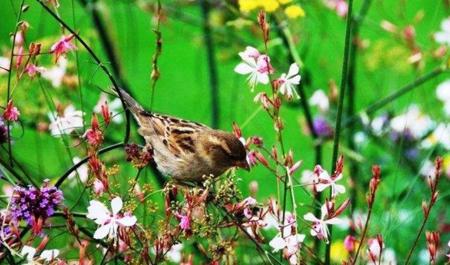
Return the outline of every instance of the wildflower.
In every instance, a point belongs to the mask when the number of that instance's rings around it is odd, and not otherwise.
[[[328,229],[328,225],[338,224],[342,222],[341,221],[340,219],[336,217],[331,217],[330,219],[327,203],[325,203],[321,208],[321,217],[320,219],[316,217],[313,213],[308,213],[304,215],[304,219],[313,223],[310,232],[312,236],[316,237],[320,240],[325,240],[326,243],[328,243],[328,236],[329,232]]]
[[[320,89],[315,91],[309,100],[310,105],[313,106],[317,106],[319,110],[323,113],[324,113],[328,112],[330,103],[328,97],[323,90]]]
[[[391,119],[390,126],[394,133],[398,133],[412,137],[414,139],[419,139],[423,137],[433,126],[433,122],[430,117],[422,113],[419,108],[415,105],[411,105],[408,109],[406,113],[397,116]]]
[[[108,113],[105,113],[106,109],[109,109],[110,114],[112,122],[118,124],[122,122],[123,122],[123,116],[118,114],[121,112],[122,108],[122,104],[120,98],[116,98],[110,101],[105,93],[101,93],[98,101],[94,108],[94,112],[100,114],[102,114],[103,118]]]
[[[373,238],[368,240],[368,251],[367,249],[369,261],[375,264],[377,264],[381,254],[384,247],[384,244],[382,239],[381,236],[377,236],[377,238]]]
[[[293,19],[300,17],[304,17],[305,16],[305,12],[303,8],[301,6],[297,5],[291,5],[284,9],[284,11],[285,13],[288,18]]]
[[[72,172],[68,177],[69,179],[73,179],[77,174],[82,183],[84,183],[87,181],[89,174],[88,170],[88,166],[84,163],[78,167],[76,171]],[[73,159],[72,160],[74,165],[80,162],[82,160],[78,157],[73,157]]]
[[[314,130],[318,137],[329,138],[333,136],[333,129],[330,125],[326,119],[321,116],[320,116],[313,118],[313,126]]]
[[[93,183],[93,190],[95,194],[100,195],[107,190],[106,189],[106,188],[102,181],[96,178]]]
[[[75,129],[83,127],[83,112],[76,110],[73,105],[68,105],[64,111],[63,115],[59,116],[57,113],[49,114],[49,118],[51,122],[49,128],[52,136],[58,137],[64,134],[69,134],[75,130]]]
[[[324,0],[326,6],[331,9],[335,10],[338,16],[342,17],[346,17],[348,12],[348,3],[344,0]]]
[[[299,252],[301,245],[305,239],[305,235],[301,234],[289,235],[284,238],[279,234],[273,238],[269,243],[273,250],[273,252],[277,252],[281,250],[283,250],[283,256],[288,260],[290,264],[297,264],[297,260],[298,258],[296,254]]]
[[[435,41],[441,44],[450,45],[450,18],[445,18],[441,23],[441,31],[435,33],[434,36]]]
[[[14,105],[13,101],[11,100],[9,100],[3,114],[3,118],[8,121],[17,121],[19,117],[20,113],[18,109]]]
[[[430,264],[435,264],[436,262],[437,254],[439,246],[440,240],[440,236],[438,232],[426,232],[426,238],[427,244],[430,260]]]
[[[182,230],[187,231],[191,229],[191,223],[190,219],[187,215],[177,214],[176,216],[178,217],[180,221],[179,225]]]
[[[115,238],[119,227],[129,227],[134,226],[137,220],[135,216],[125,215],[119,213],[123,206],[122,198],[116,196],[111,202],[112,213],[108,210],[104,204],[100,202],[95,200],[91,200],[88,210],[87,218],[94,220],[96,224],[100,225],[95,232],[93,237],[96,239],[102,239],[107,236],[110,238]]]
[[[17,221],[24,220],[26,221],[28,225],[32,226],[35,234],[39,234],[46,219],[53,215],[58,206],[63,200],[63,195],[62,191],[55,187],[50,187],[48,181],[45,181],[41,188],[37,188],[32,186],[24,187],[17,186],[14,190],[13,197],[12,195],[10,209],[12,213],[13,219]]]
[[[42,69],[41,73],[41,77],[44,79],[49,81],[53,87],[57,88],[60,87],[63,81],[64,76],[66,75],[66,71],[68,62],[66,58],[62,57],[58,60],[58,61],[56,65],[51,67],[51,68],[46,69]]]
[[[84,136],[89,144],[95,147],[99,146],[103,140],[103,134],[99,127],[97,117],[94,113],[91,123],[91,128],[90,128],[85,132]]]
[[[45,70],[45,68],[36,66],[35,64],[29,63],[25,68],[25,73],[27,73],[30,78],[32,78],[38,74],[36,73],[40,73]]]
[[[279,90],[281,94],[287,96],[288,99],[293,99],[291,98],[295,95],[296,98],[299,98],[294,86],[299,84],[301,79],[300,75],[298,74],[299,72],[299,68],[297,64],[293,62],[290,67],[288,73],[288,74],[283,73],[280,78],[276,80],[276,81],[279,86]]]
[[[71,40],[72,41],[75,35],[72,34],[67,36],[62,36],[60,40],[51,46],[50,52],[54,54],[55,56],[55,62],[57,62],[61,55],[63,55],[72,50],[74,50],[77,48],[72,44]]]
[[[265,11],[270,13],[276,11],[279,7],[280,5],[278,1],[276,0],[261,0],[260,3],[260,4]]]
[[[344,240],[344,245],[345,249],[349,252],[353,252],[356,248],[357,241],[355,237],[351,235],[347,235]]]
[[[317,178],[316,191],[321,192],[330,186],[331,190],[331,195],[334,199],[338,194],[345,193],[345,187],[342,185],[335,183],[338,181],[342,178],[342,174],[338,174],[337,176],[330,176],[327,171],[323,170],[320,165],[317,165],[314,170],[315,173]]]
[[[34,257],[36,254],[37,250],[34,248],[30,246],[24,245],[21,251],[21,255],[26,257],[27,264],[31,265],[36,264],[41,264],[39,263],[35,263],[34,261]],[[43,260],[49,263],[55,259],[59,254],[59,250],[55,249],[51,249],[53,250],[43,250],[39,257],[40,260]]]
[[[10,62],[9,58],[1,56],[0,57],[0,75],[8,73],[8,71],[10,67]]]
[[[330,248],[330,258],[335,262],[333,263],[339,264],[348,259],[349,254],[347,252],[343,241],[339,240],[337,241],[333,241]]]
[[[248,46],[245,51],[239,53],[239,55],[243,61],[236,66],[234,70],[236,72],[243,75],[249,75],[248,80],[250,85],[253,90],[257,83],[265,84],[269,84],[269,74],[273,72],[273,68],[270,64],[270,58],[266,55],[261,55],[255,48]]]
[[[450,150],[450,124],[448,124],[440,123],[432,132],[432,133],[427,136],[421,143],[421,147],[428,149],[432,147],[437,144],[439,144],[447,150]]]
[[[444,103],[444,113],[448,116],[450,116],[450,80],[447,80],[438,85],[438,86],[436,89],[436,95],[438,99]],[[449,21],[450,23],[450,18]]]
[[[179,264],[182,258],[182,254],[181,251],[183,248],[183,244],[179,243],[171,246],[170,250],[168,251],[167,252],[165,256],[169,259],[169,261]]]

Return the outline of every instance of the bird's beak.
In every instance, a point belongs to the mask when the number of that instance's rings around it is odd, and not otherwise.
[[[245,161],[238,161],[235,163],[235,167],[236,166],[240,168],[247,170],[245,171],[250,171],[250,167],[247,161],[243,160]]]

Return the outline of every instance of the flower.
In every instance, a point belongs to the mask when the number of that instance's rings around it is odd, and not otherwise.
[[[377,264],[380,256],[384,247],[383,241],[382,240],[380,236],[379,237],[370,239],[368,241],[368,248],[367,250],[369,259],[372,263]]]
[[[277,252],[281,250],[284,250],[284,257],[289,260],[290,265],[291,264],[297,264],[297,255],[296,255],[299,251],[302,244],[305,238],[305,234],[298,234],[292,235],[290,234],[284,238],[281,237],[281,234],[279,234],[273,238],[269,243],[273,250],[273,252]]]
[[[25,73],[27,73],[29,77],[33,78],[38,73],[40,73],[45,70],[45,68],[36,66],[35,64],[29,63],[25,68]]]
[[[447,150],[450,150],[450,124],[448,124],[440,123],[432,132],[432,133],[427,136],[421,143],[421,147],[428,149],[432,147],[437,144],[439,144]]]
[[[183,244],[179,243],[178,244],[172,245],[172,246],[169,251],[168,250],[165,256],[169,259],[169,261],[179,264],[182,258],[182,254],[181,251],[183,248]]]
[[[239,53],[239,55],[243,61],[237,65],[234,69],[235,72],[244,75],[249,75],[248,81],[252,89],[256,86],[257,83],[265,84],[269,83],[269,74],[273,72],[273,68],[270,64],[270,58],[266,55],[261,55],[258,50],[252,47],[248,46],[244,51]]]
[[[257,0],[239,0],[238,2],[240,11],[246,13],[251,11],[259,7],[259,1]]]
[[[56,65],[48,69],[42,69],[41,73],[41,77],[47,80],[51,83],[53,87],[57,88],[61,86],[64,77],[66,73],[67,65],[68,63],[66,58],[62,57],[58,60],[58,61]]]
[[[357,244],[358,243],[356,238],[355,237],[351,235],[347,235],[344,240],[344,245],[345,249],[349,252],[353,252],[356,248]]]
[[[326,243],[328,243],[328,234],[329,234],[327,225],[339,224],[341,221],[338,217],[328,218],[328,211],[326,203],[321,207],[321,217],[320,219],[316,217],[315,217],[313,213],[308,213],[304,215],[304,219],[313,223],[310,231],[311,235],[316,237],[321,240],[325,240]]]
[[[348,3],[344,0],[324,0],[325,5],[329,8],[335,10],[338,16],[342,17],[346,17],[348,12]]]
[[[305,12],[303,8],[301,6],[297,5],[291,5],[286,8],[285,9],[284,11],[287,17],[293,19],[300,17],[304,17],[305,16]]]
[[[21,255],[26,257],[27,264],[33,265],[34,264],[41,264],[39,263],[35,263],[34,261],[34,257],[36,253],[36,249],[30,246],[24,245],[21,251]],[[55,249],[51,249],[53,250],[45,250],[40,254],[39,259],[43,259],[44,261],[49,262],[53,261],[59,254],[59,250]]]
[[[82,183],[84,183],[87,181],[89,174],[88,169],[88,165],[87,167],[86,163],[84,163],[78,167],[77,170],[72,172],[68,177],[69,179],[73,179],[77,174]],[[73,159],[72,160],[74,165],[80,162],[82,160],[78,157],[73,157]]]
[[[122,104],[119,97],[109,101],[106,93],[101,93],[98,101],[94,108],[94,112],[97,113],[101,114],[103,110],[102,111],[102,107],[106,104],[111,112],[112,120],[113,123],[119,124],[119,123],[123,122],[123,116],[118,114],[122,109]]]
[[[17,121],[19,117],[20,113],[20,111],[14,105],[12,100],[9,100],[3,114],[3,118],[8,121]]]
[[[338,194],[345,193],[345,188],[343,185],[337,184],[335,183],[341,179],[342,179],[342,174],[339,174],[335,177],[329,175],[327,171],[323,170],[321,166],[317,164],[314,170],[314,171],[317,178],[316,185],[316,189],[318,192],[322,192],[324,190],[329,187],[331,188],[331,195],[334,199]]]
[[[450,18],[445,18],[441,23],[441,31],[435,33],[434,36],[435,41],[441,44],[450,45]]]
[[[76,48],[71,42],[75,35],[72,34],[67,36],[62,36],[60,40],[51,46],[50,52],[54,54],[55,56],[55,62],[57,62],[61,55],[63,55],[72,50],[75,50]]]
[[[52,136],[58,137],[64,134],[69,134],[76,129],[83,127],[83,112],[76,110],[72,104],[66,107],[62,116],[60,116],[56,113],[49,113],[50,124],[49,128]]]
[[[318,116],[313,119],[313,126],[314,130],[318,137],[329,138],[333,136],[333,129],[325,118],[321,116]]]
[[[41,230],[42,226],[46,219],[54,214],[55,210],[63,200],[63,192],[56,187],[50,187],[48,181],[45,181],[41,188],[37,188],[32,186],[24,187],[17,186],[14,190],[11,200],[10,210],[11,210],[13,219],[16,221],[25,220],[27,224],[32,226],[35,234],[39,234]]]
[[[349,255],[348,252],[347,252],[343,241],[339,240],[340,241],[333,241],[330,248],[330,256],[332,261],[337,264],[341,264],[343,260],[344,261],[347,260]]]
[[[106,188],[102,181],[97,178],[96,177],[93,183],[93,189],[95,194],[100,195],[107,190],[106,189]]]
[[[324,113],[328,112],[330,103],[328,97],[323,90],[320,89],[315,91],[309,100],[310,105],[313,106],[317,106],[320,112]]]
[[[119,226],[124,227],[129,227],[134,226],[137,220],[135,216],[124,215],[119,213],[123,206],[122,198],[116,196],[111,202],[112,213],[108,210],[104,204],[100,202],[95,200],[91,200],[88,210],[87,218],[94,220],[96,224],[100,225],[95,232],[93,237],[96,239],[102,239],[107,236],[110,238],[114,238],[116,237]]]
[[[9,68],[10,64],[10,59],[6,57],[0,56],[0,75],[8,73]]]
[[[279,90],[281,94],[287,96],[288,99],[290,99],[295,95],[296,98],[299,98],[294,86],[299,84],[301,79],[300,75],[298,74],[299,72],[299,68],[297,64],[293,62],[290,67],[288,73],[288,74],[283,73],[280,78],[276,80],[279,86]]]
[[[191,229],[191,224],[190,219],[187,215],[183,215],[179,214],[177,216],[180,220],[180,221],[179,225],[182,230],[186,231]]]
[[[96,147],[100,145],[102,143],[103,139],[103,134],[99,127],[98,121],[96,116],[94,113],[91,123],[91,128],[88,129],[85,133],[83,137],[86,138],[87,142],[92,146]]]
[[[390,126],[394,133],[399,133],[403,135],[411,136],[414,139],[419,139],[423,137],[433,126],[433,122],[430,117],[422,113],[419,108],[415,105],[411,105],[408,109],[406,113],[397,116],[391,119]]]
[[[447,80],[438,85],[438,86],[436,89],[436,95],[438,99],[444,103],[444,113],[448,116],[450,116],[450,80]]]
[[[260,4],[265,11],[270,13],[276,11],[280,5],[278,1],[276,0],[261,0],[260,3]]]

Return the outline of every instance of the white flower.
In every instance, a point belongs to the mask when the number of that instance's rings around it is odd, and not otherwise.
[[[42,263],[40,263],[34,262],[34,257],[36,253],[36,249],[30,246],[28,246],[24,245],[21,251],[21,255],[25,257],[26,257],[27,265],[40,264]],[[53,250],[45,250],[40,254],[39,258],[49,262],[55,259],[59,254],[59,250],[55,249],[51,249]]]
[[[430,160],[426,160],[423,164],[419,172],[419,174],[425,177],[433,177],[435,174],[435,167],[434,163]]]
[[[94,220],[96,224],[101,226],[95,231],[94,236],[95,239],[102,239],[107,236],[110,238],[114,238],[116,237],[119,226],[127,227],[131,227],[135,224],[137,220],[135,216],[125,216],[119,215],[119,211],[122,209],[123,203],[121,197],[115,197],[111,202],[112,213],[108,210],[104,204],[100,202],[95,200],[91,200],[88,210],[87,218]]]
[[[439,144],[447,150],[450,150],[450,124],[446,124],[440,123],[435,130],[422,141],[421,146],[422,147],[427,149],[432,147],[437,144]]]
[[[327,224],[328,225],[339,224],[342,222],[339,218],[335,217],[330,219],[324,219],[328,217],[328,212],[326,204],[324,204],[321,208],[321,218],[319,219],[315,217],[313,213],[308,213],[304,215],[304,219],[308,221],[313,222],[310,233],[311,233],[311,235],[316,237],[321,240],[324,239],[327,244],[328,242],[328,236],[329,232]]]
[[[316,166],[315,172],[318,172],[316,184],[316,189],[318,192],[322,192],[324,190],[329,187],[331,188],[331,194],[334,199],[338,194],[340,194],[345,193],[345,189],[346,190],[344,186],[336,183],[338,181],[342,178],[342,174],[340,174],[334,178],[331,178],[327,171],[323,170],[320,166]]]
[[[268,74],[272,72],[272,68],[270,64],[270,58],[266,55],[261,55],[255,48],[248,46],[245,51],[239,53],[239,55],[243,61],[237,65],[234,69],[235,72],[244,75],[249,75],[248,81],[252,89],[256,86],[257,83],[265,84],[269,84],[269,76]]]
[[[390,121],[390,126],[392,130],[398,133],[404,134],[405,133],[409,134],[415,139],[419,139],[425,135],[433,126],[434,124],[430,117],[422,113],[419,108],[415,105],[411,105],[408,109],[406,113],[395,117]]]
[[[0,57],[0,75],[8,73],[8,71],[7,71],[9,68],[10,63],[10,59],[6,57]]]
[[[450,116],[450,80],[447,80],[438,85],[438,86],[436,89],[436,95],[438,99],[444,103],[444,111],[447,116]]]
[[[386,115],[383,115],[376,117],[371,121],[370,126],[372,131],[375,135],[380,136],[385,132],[385,127],[387,126],[388,118]]]
[[[300,83],[301,78],[299,74],[299,68],[297,64],[293,63],[291,65],[287,74],[283,73],[279,79],[277,80],[279,85],[280,85],[279,90],[281,94],[287,96],[288,99],[290,99],[295,95],[296,98],[300,98],[299,97],[294,86]]]
[[[441,31],[434,34],[434,37],[435,41],[441,44],[443,44],[450,45],[450,18],[447,18],[441,22]]]
[[[76,129],[83,127],[83,112],[76,110],[73,105],[68,105],[64,111],[64,115],[60,116],[56,113],[49,113],[50,124],[49,128],[52,135],[58,137],[64,134],[69,134]]]
[[[172,245],[171,249],[166,253],[166,256],[170,261],[179,264],[182,258],[182,256],[181,251],[183,247],[183,244],[179,243],[179,244]]]
[[[53,87],[57,88],[61,86],[64,75],[65,77],[67,66],[67,59],[61,56],[57,63],[57,65],[47,69],[44,69],[41,73],[41,77],[47,80],[51,83]]]
[[[98,101],[94,108],[94,112],[96,113],[100,113],[102,112],[101,107],[106,102],[108,105],[109,110],[112,112],[112,121],[117,124],[122,123],[123,121],[123,116],[118,114],[122,109],[122,104],[120,98],[116,98],[110,101],[108,98],[106,93],[101,93]]]
[[[72,172],[68,177],[69,179],[73,179],[77,173],[79,177],[81,182],[84,183],[87,181],[88,177],[89,170],[87,165],[88,164],[84,163],[78,167],[76,171]],[[82,160],[78,157],[73,157],[73,163],[74,165],[80,162]]]
[[[309,101],[310,105],[313,106],[317,106],[320,111],[324,113],[328,111],[329,109],[329,100],[327,96],[323,90],[319,89],[314,92]]]

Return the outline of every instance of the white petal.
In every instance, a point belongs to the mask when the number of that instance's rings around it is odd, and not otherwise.
[[[104,204],[100,202],[95,200],[91,200],[90,202],[90,206],[88,207],[88,211],[87,218],[95,220],[97,224],[102,224],[110,217],[110,213],[109,211]]]
[[[273,252],[279,252],[277,251],[281,250],[287,246],[286,241],[279,235],[275,237],[269,242],[269,245],[273,248]]]
[[[446,80],[437,86],[436,91],[436,95],[438,99],[444,102],[449,102],[450,100],[450,80]]]
[[[32,261],[34,256],[36,252],[36,249],[30,246],[25,246],[27,245],[23,246],[22,251],[21,249],[21,254],[22,256],[26,256],[27,261]]]
[[[297,75],[289,79],[289,82],[292,84],[298,85],[299,84],[301,79],[300,75]]]
[[[119,197],[115,197],[111,202],[111,206],[113,214],[114,215],[115,215],[122,209],[123,205],[122,199]]]
[[[49,262],[55,259],[59,254],[59,250],[55,249],[51,250],[45,250],[41,253],[40,257],[43,259],[44,259]]]
[[[341,224],[342,222],[342,220],[338,218],[334,218],[324,221],[324,223],[333,225],[337,224]]]
[[[234,69],[235,72],[240,74],[245,75],[250,73],[256,70],[253,68],[247,64],[245,63],[239,63]]]
[[[261,83],[262,84],[268,84],[269,82],[269,76],[265,73],[262,74],[258,73],[257,74],[257,82]]]
[[[112,228],[113,224],[112,223],[108,223],[110,224],[103,225],[98,228],[95,232],[93,237],[96,239],[102,239],[106,237],[110,232],[110,231],[113,227]]]
[[[295,75],[297,75],[299,71],[299,68],[297,64],[296,63],[292,63],[290,67],[288,72],[287,77],[289,79]]]
[[[331,185],[332,184],[328,184],[321,183],[317,184],[316,185],[316,190],[319,192],[321,192]]]
[[[320,221],[319,219],[314,216],[314,214],[310,213],[306,213],[308,214],[305,214],[303,218],[308,221],[315,222]]]
[[[128,226],[126,227],[133,226],[136,222],[137,220],[135,216],[125,216],[125,217],[118,219],[117,218],[117,222],[124,226]]]

